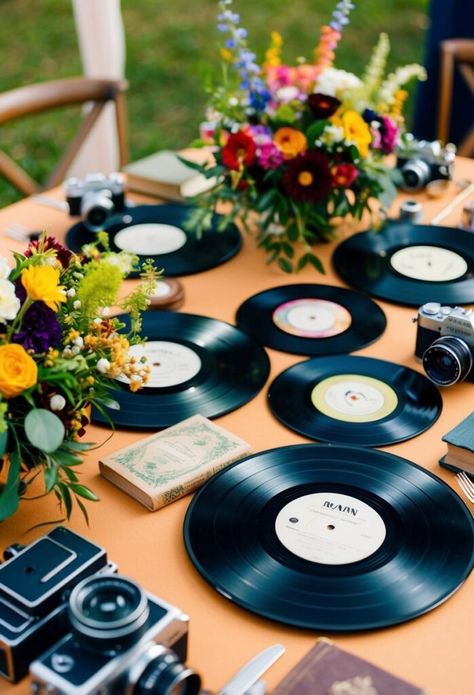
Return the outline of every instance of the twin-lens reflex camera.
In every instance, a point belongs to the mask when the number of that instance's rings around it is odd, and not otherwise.
[[[460,307],[443,306],[436,302],[428,302],[419,308],[416,319],[417,325],[415,356],[421,362],[428,377],[436,384],[443,386],[449,386],[464,380],[474,383],[474,310]]]
[[[102,230],[111,216],[125,209],[125,189],[123,176],[119,173],[112,173],[108,175],[97,173],[87,175],[82,179],[74,177],[68,178],[64,184],[65,194],[71,216],[80,216],[84,225],[89,231],[96,232]]]
[[[116,574],[117,566],[108,561],[105,550],[63,527],[58,527],[27,547],[11,546],[5,552],[6,560],[0,567],[0,674],[15,683],[30,670],[32,692],[38,695],[197,695],[200,689],[201,677],[184,665],[187,649],[188,617],[178,609],[144,590],[130,578]]]
[[[430,182],[436,180],[449,180],[453,178],[456,149],[455,144],[449,143],[444,146],[438,141],[431,142],[423,140],[418,141],[412,135],[406,134],[397,151],[397,168],[402,180],[400,185],[404,190],[412,192],[420,191]]]

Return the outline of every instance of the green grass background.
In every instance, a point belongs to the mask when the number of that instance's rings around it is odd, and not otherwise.
[[[162,148],[183,147],[196,137],[206,102],[205,86],[219,77],[218,43],[219,35],[215,27],[216,1],[210,0],[121,0],[127,45],[126,76],[130,84],[127,100],[129,123],[130,158],[135,159]],[[33,82],[81,74],[81,65],[70,0],[0,0],[0,91]],[[388,31],[392,46],[388,69],[405,63],[422,62],[423,46],[427,22],[428,0],[355,0],[356,5],[337,51],[336,66],[361,74],[380,32]],[[234,10],[240,13],[243,25],[249,30],[249,46],[261,59],[268,44],[271,29],[279,30],[285,38],[284,57],[288,63],[303,55],[309,58],[319,38],[320,26],[330,19],[337,0],[234,0]],[[74,113],[56,113],[24,119],[13,127],[9,125],[0,128],[0,145],[22,162],[35,177],[41,179],[57,159],[79,116]],[[0,207],[12,202],[20,196],[7,184],[0,179]],[[408,125],[412,110],[408,109]]]

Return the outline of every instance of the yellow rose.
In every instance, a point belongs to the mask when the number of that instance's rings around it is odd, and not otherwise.
[[[60,303],[66,301],[66,295],[64,286],[59,285],[60,269],[47,265],[38,266],[32,265],[21,272],[21,281],[26,291],[29,298],[34,301],[42,301],[51,309],[57,313]]]
[[[37,366],[34,360],[25,350],[20,344],[7,344],[0,347],[0,391],[6,400],[17,396],[37,382]]]
[[[369,127],[362,117],[356,111],[347,111],[342,116],[340,121],[344,130],[344,139],[355,144],[357,147],[361,156],[364,157],[368,155],[368,147],[372,139]]]
[[[307,150],[307,139],[303,133],[291,127],[281,127],[274,133],[273,141],[276,146],[282,153],[286,159],[290,159],[294,158],[299,154]]]

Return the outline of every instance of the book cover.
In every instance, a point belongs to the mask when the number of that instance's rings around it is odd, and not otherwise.
[[[474,476],[474,411],[441,438],[447,443],[447,453],[439,461],[440,465],[456,472],[464,471]]]
[[[277,686],[272,695],[428,695],[427,691],[423,690],[363,659],[341,649],[329,640],[321,639],[316,644]]]
[[[456,457],[453,457],[446,454],[439,460],[439,464],[443,467],[455,473],[464,472],[474,481],[474,466],[461,460]]]
[[[100,474],[135,498],[153,512],[195,490],[214,474],[231,463],[251,453],[251,446],[245,441],[200,415],[196,415],[179,423],[117,451],[99,461]]]
[[[131,163],[124,166],[122,170],[127,176],[127,189],[174,201],[181,202],[188,198],[210,189],[215,185],[215,179],[209,179],[184,164],[178,157],[178,153],[168,150],[163,150]],[[210,156],[206,151],[192,152],[179,153],[193,161],[205,163]]]

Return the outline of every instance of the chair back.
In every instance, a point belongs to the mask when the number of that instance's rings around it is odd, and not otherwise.
[[[440,81],[437,137],[445,144],[449,138],[453,101],[453,87],[455,71],[458,70],[471,94],[474,95],[474,39],[450,39],[441,42],[440,47],[441,52]],[[460,156],[474,156],[474,124],[458,146],[457,151]]]

